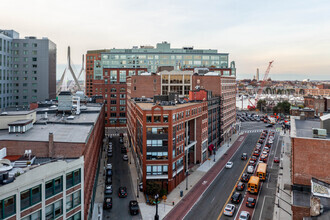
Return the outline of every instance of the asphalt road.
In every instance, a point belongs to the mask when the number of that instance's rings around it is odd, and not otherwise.
[[[108,158],[108,162],[111,162],[113,167],[113,174],[112,178],[113,184],[112,183],[113,188],[113,192],[112,197],[113,201],[113,205],[112,209],[103,211],[103,219],[118,219],[122,220],[129,219],[142,219],[140,214],[136,216],[131,216],[129,212],[129,200],[136,200],[136,196],[133,192],[133,186],[131,180],[131,176],[128,165],[128,161],[125,161],[122,159],[123,155],[121,152],[121,148],[122,144],[119,144],[119,137],[117,136],[110,140],[113,144],[113,157]],[[127,186],[127,194],[128,194],[126,198],[118,198],[118,189],[122,186]]]
[[[275,156],[280,157],[280,154],[282,145],[282,141],[283,137],[275,133],[274,145],[272,147],[270,153],[270,158],[269,158],[267,171],[268,175],[266,181],[263,183],[261,191],[260,191],[258,200],[252,220],[258,220],[260,219],[265,220],[271,220],[273,217],[275,197],[279,166],[279,163],[274,163],[274,158]]]
[[[231,160],[229,160],[235,163],[231,169],[223,169],[214,181],[205,192],[198,202],[194,206],[191,210],[186,216],[185,219],[217,219],[223,208],[228,198],[231,194],[233,188],[240,176],[247,162],[248,161],[242,161],[240,157],[243,152],[248,153],[250,156],[261,133],[250,133],[241,146],[233,156]]]

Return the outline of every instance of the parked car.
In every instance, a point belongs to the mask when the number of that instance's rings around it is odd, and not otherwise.
[[[231,204],[227,204],[224,210],[224,215],[229,216],[230,216],[230,217],[234,215],[235,211],[235,205]]]
[[[112,169],[112,163],[107,163],[106,169],[107,168],[108,169]]]
[[[122,153],[126,154],[127,152],[127,151],[126,147],[121,147],[121,153]]]
[[[112,176],[112,170],[111,169],[107,169],[106,172],[107,177],[108,176]]]
[[[278,157],[274,157],[274,163],[279,163],[279,158]]]
[[[254,173],[254,167],[250,165],[247,167],[247,173],[252,174]]]
[[[243,173],[241,177],[241,181],[244,182],[248,182],[250,178],[250,175],[246,173]]]
[[[108,195],[113,193],[112,186],[113,185],[106,185],[105,188],[105,195]]]
[[[129,206],[130,214],[132,215],[136,215],[139,213],[139,209],[138,202],[136,200],[132,200],[129,202]]]
[[[231,198],[231,202],[238,204],[241,200],[242,194],[238,192],[234,192],[234,193]]]
[[[122,143],[123,145],[123,138],[121,137],[119,141],[121,145]]]
[[[241,211],[241,212],[239,216],[239,220],[249,220],[250,218],[250,213],[246,211]]]
[[[267,124],[266,127],[273,127],[273,124]]]
[[[243,153],[241,157],[241,160],[247,160],[247,153]]]
[[[123,155],[123,160],[126,161],[128,161],[128,155],[126,154]]]
[[[140,182],[139,185],[139,189],[142,193],[143,189],[143,182]]]
[[[232,168],[233,164],[233,162],[227,162],[225,166],[225,167],[229,169]]]
[[[254,208],[256,204],[256,199],[252,197],[248,197],[246,204],[247,207]]]
[[[239,191],[243,191],[245,187],[245,184],[243,182],[239,182],[236,187],[236,190]]]
[[[113,154],[112,151],[111,152],[107,152],[107,155],[108,157],[112,157]]]
[[[112,176],[107,176],[106,179],[106,184],[112,184]]]
[[[127,197],[127,188],[125,187],[119,187],[118,194],[118,195],[120,198],[124,198]]]
[[[112,197],[105,197],[104,200],[104,209],[111,209],[112,207]]]
[[[255,152],[254,150],[253,156],[257,157],[261,156],[260,155],[258,150],[256,150]]]

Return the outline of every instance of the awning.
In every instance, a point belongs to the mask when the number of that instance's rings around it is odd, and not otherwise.
[[[208,151],[213,151],[214,147],[213,143],[212,145],[211,143],[208,148],[210,150]]]

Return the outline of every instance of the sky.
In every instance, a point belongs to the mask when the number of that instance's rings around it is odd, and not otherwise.
[[[158,42],[167,41],[171,43],[171,47],[194,46],[195,49],[216,49],[220,52],[229,53],[229,61],[235,61],[237,70],[237,79],[252,78],[258,67],[262,77],[267,68],[269,61],[274,60],[273,66],[270,72],[270,78],[278,80],[302,80],[308,78],[314,80],[330,80],[330,1],[326,0],[232,0],[164,0],[160,1],[150,0],[55,0],[16,0],[1,2],[0,29],[13,29],[20,33],[20,37],[30,36],[47,37],[57,44],[57,79],[60,77],[66,65],[67,53],[67,47],[71,46],[71,57],[76,70],[80,70],[82,56],[87,50],[119,48],[131,48],[132,46],[149,45],[155,46]]]

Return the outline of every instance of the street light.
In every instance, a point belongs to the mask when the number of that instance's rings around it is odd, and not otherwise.
[[[158,209],[158,201],[159,195],[157,194],[155,195],[156,205],[156,213],[154,218],[155,220],[159,220]]]
[[[137,176],[137,198],[139,198],[139,178]]]

